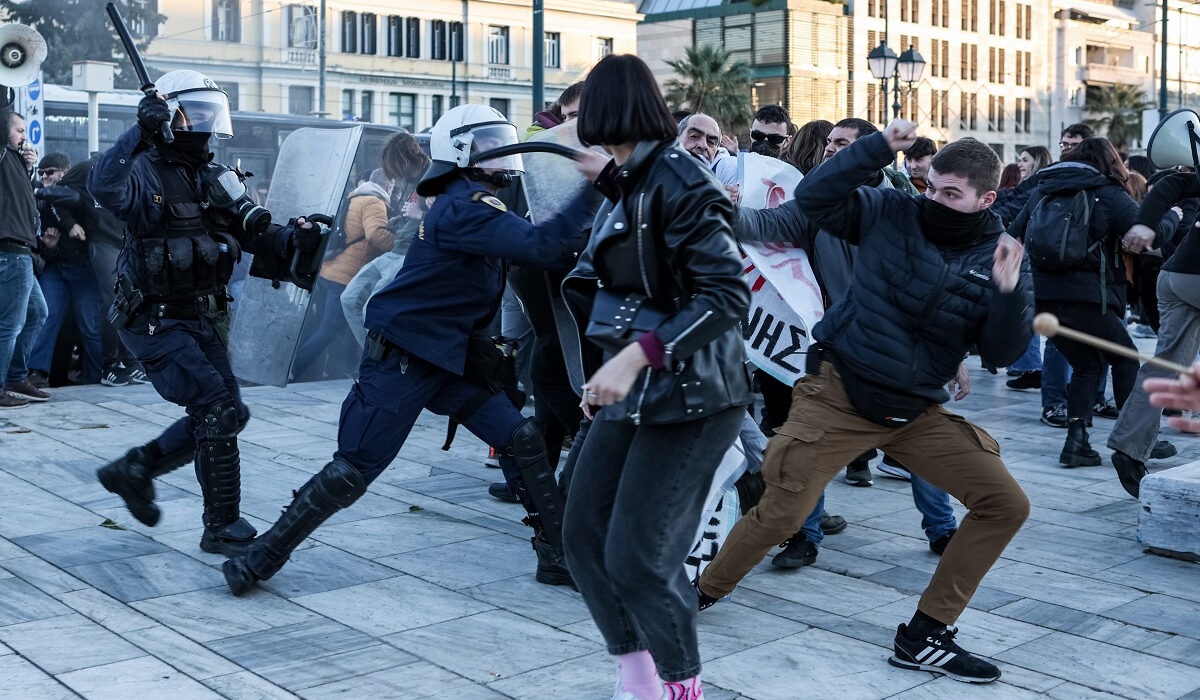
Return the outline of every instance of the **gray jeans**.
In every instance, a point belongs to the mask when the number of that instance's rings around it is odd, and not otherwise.
[[[1155,356],[1187,366],[1192,364],[1200,347],[1200,275],[1165,271],[1159,274],[1157,289],[1160,325]],[[1107,442],[1108,447],[1121,452],[1141,462],[1146,462],[1158,438],[1162,409],[1149,404],[1148,397],[1141,385],[1146,378],[1174,376],[1171,372],[1147,363],[1141,366],[1132,391],[1125,403]]]
[[[700,420],[674,424],[637,426],[598,418],[592,424],[576,463],[568,491],[563,533],[567,564],[576,583],[612,655],[649,650],[664,681],[681,681],[699,674],[700,664],[696,627],[697,597],[682,567],[691,548],[711,480],[724,454],[736,438],[747,409],[737,405]]]

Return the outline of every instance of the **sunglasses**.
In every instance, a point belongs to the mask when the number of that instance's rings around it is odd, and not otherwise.
[[[62,171],[61,169],[53,168],[47,169],[39,169],[37,174],[41,177],[49,176]]]
[[[779,146],[787,139],[787,135],[771,133],[770,135],[754,129],[751,133],[752,141],[757,142],[766,140],[772,145]]]

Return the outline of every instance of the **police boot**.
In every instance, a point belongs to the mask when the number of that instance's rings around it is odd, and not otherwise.
[[[239,596],[250,590],[256,582],[270,579],[285,563],[294,549],[298,546],[322,523],[338,511],[349,506],[366,491],[366,483],[360,472],[339,458],[335,458],[309,480],[295,495],[293,500],[270,529],[246,547],[244,554],[227,560],[223,565],[224,576],[233,595]]]
[[[152,442],[142,446],[133,448],[124,455],[97,470],[98,479],[106,490],[121,497],[132,515],[143,524],[152,527],[160,520],[161,511],[153,501],[155,496],[153,479],[176,469],[192,460],[193,450],[191,445],[164,455],[157,445]]]
[[[227,399],[211,405],[198,420],[197,427],[196,474],[203,493],[204,505],[203,521],[204,530],[199,546],[205,552],[235,556],[240,555],[256,534],[254,528],[240,516],[240,457],[236,435],[239,428],[238,414],[234,401]]]
[[[511,451],[521,479],[514,490],[529,514],[522,522],[533,527],[535,532],[531,542],[538,561],[535,579],[539,582],[551,585],[567,585],[575,587],[565,563],[562,542],[563,495],[546,456],[544,439],[535,420],[528,417],[514,430]]]
[[[1071,418],[1068,423],[1068,434],[1058,461],[1067,467],[1092,466],[1097,466],[1101,464],[1100,454],[1090,446],[1087,432],[1083,419]]]

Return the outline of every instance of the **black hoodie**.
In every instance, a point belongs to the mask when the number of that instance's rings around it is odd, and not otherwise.
[[[1093,196],[1093,207],[1089,223],[1090,244],[1097,241],[1101,243],[1084,264],[1067,271],[1047,271],[1033,267],[1034,292],[1036,300],[1095,304],[1098,308],[1106,301],[1108,310],[1122,313],[1126,305],[1125,276],[1120,239],[1136,221],[1138,205],[1118,181],[1103,174],[1090,165],[1079,162],[1064,162],[1039,170],[1037,189],[1008,229],[1010,235],[1023,242],[1032,211],[1043,198],[1049,195],[1071,195],[1082,190],[1088,190]],[[1157,227],[1160,238],[1174,231],[1179,218],[1170,212]]]

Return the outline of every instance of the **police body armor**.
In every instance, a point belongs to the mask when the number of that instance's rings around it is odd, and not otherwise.
[[[162,214],[157,228],[152,234],[137,240],[135,244],[140,253],[143,277],[137,285],[148,300],[186,300],[204,296],[222,294],[242,253],[235,238],[227,233],[215,230],[201,205],[202,197],[197,181],[186,167],[165,163],[158,153],[147,155],[157,172],[162,189]]]

